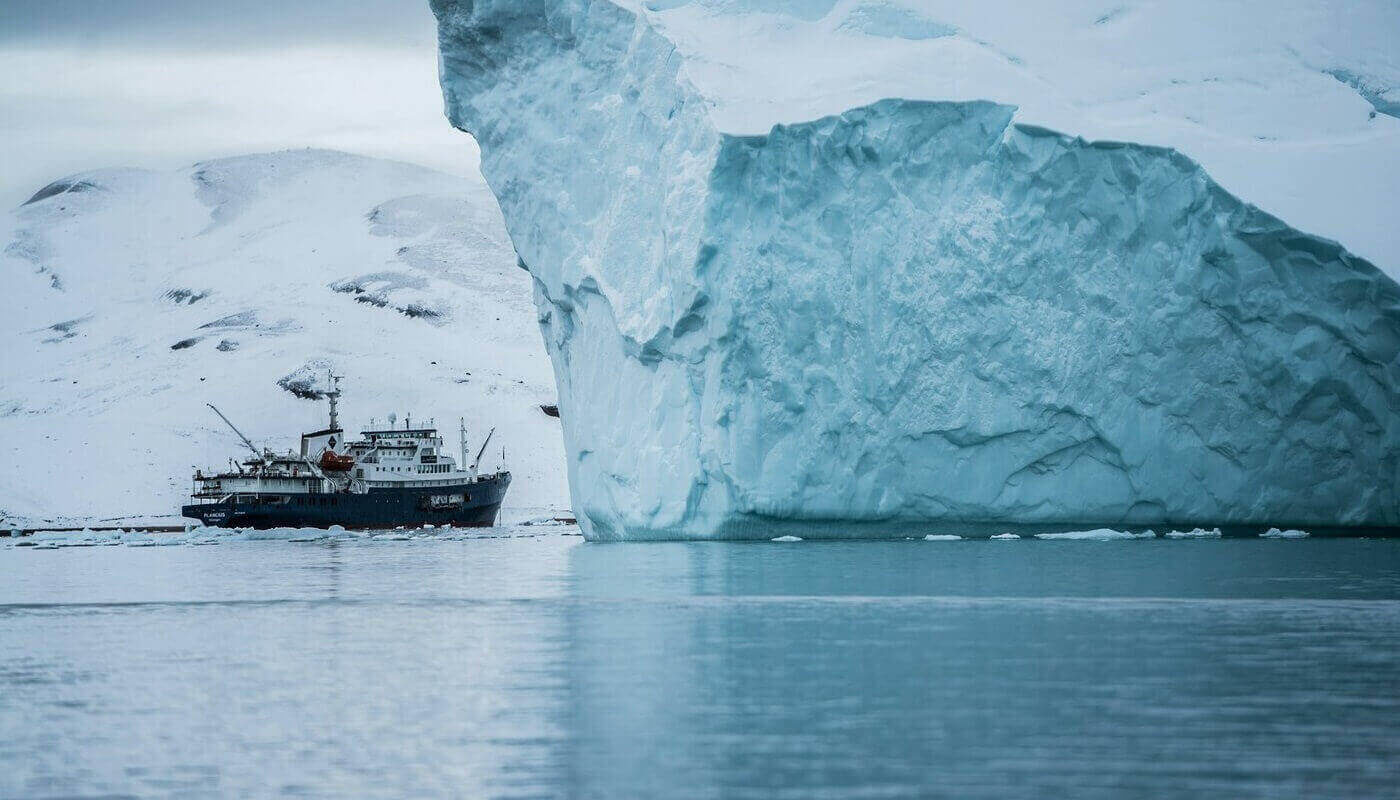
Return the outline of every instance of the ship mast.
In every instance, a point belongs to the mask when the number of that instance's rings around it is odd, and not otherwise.
[[[329,404],[329,430],[339,430],[338,413],[337,406],[340,393],[339,386],[339,382],[343,376],[337,376],[328,372],[332,387],[326,394]]]
[[[463,416],[459,418],[459,443],[461,459],[461,469],[466,470],[468,467],[467,453],[468,455],[467,440],[467,433]]]

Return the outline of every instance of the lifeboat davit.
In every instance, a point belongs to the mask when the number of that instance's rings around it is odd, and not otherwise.
[[[355,458],[350,455],[341,455],[329,450],[325,450],[321,456],[319,463],[320,468],[324,471],[331,472],[344,472],[350,470],[355,463]]]

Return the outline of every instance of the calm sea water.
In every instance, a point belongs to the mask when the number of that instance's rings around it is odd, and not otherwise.
[[[0,797],[790,797],[1395,797],[1400,782],[1400,540],[1337,540],[840,542],[598,545],[570,536],[506,529],[504,539],[226,541],[218,546],[20,548],[0,544]]]

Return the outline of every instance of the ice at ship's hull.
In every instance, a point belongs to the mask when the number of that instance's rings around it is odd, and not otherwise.
[[[1086,141],[1013,121],[1014,107],[988,102],[880,101],[817,120],[776,126],[767,135],[733,135],[717,129],[673,45],[643,18],[605,2],[433,2],[440,26],[443,89],[450,121],[475,135],[519,258],[535,279],[536,300],[559,391],[574,509],[586,535],[595,539],[763,537],[800,529],[807,536],[906,535],[923,530],[1065,529],[1085,525],[1400,527],[1400,288],[1377,268],[1331,241],[1301,232],[1222,190],[1193,160],[1171,149]]]

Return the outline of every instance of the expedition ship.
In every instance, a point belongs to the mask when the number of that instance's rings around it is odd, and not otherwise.
[[[182,507],[182,514],[210,526],[252,528],[342,526],[349,529],[437,526],[493,526],[512,476],[505,470],[479,475],[477,467],[494,430],[488,433],[473,461],[468,462],[465,423],[459,423],[462,467],[443,447],[443,440],[433,427],[414,427],[406,415],[404,427],[364,430],[359,441],[347,442],[338,420],[339,376],[331,376],[328,428],[301,435],[300,450],[280,454],[256,448],[212,403],[211,407],[252,452],[253,458],[232,464],[233,470],[214,474],[194,473],[191,503]]]

